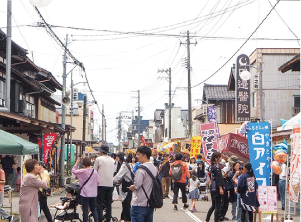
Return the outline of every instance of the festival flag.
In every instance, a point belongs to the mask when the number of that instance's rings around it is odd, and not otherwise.
[[[215,122],[209,122],[211,123],[201,124],[200,125],[200,131],[202,139],[202,145],[204,156],[205,159],[208,164],[212,164],[210,160],[213,153],[218,151],[218,140],[216,130],[216,126]]]

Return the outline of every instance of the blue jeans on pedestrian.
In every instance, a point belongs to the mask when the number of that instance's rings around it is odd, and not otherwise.
[[[279,190],[280,196],[282,207],[283,209],[285,206],[285,194],[286,180],[280,179],[279,180]]]
[[[92,213],[94,220],[95,221],[99,221],[98,216],[97,210],[96,207],[96,197],[85,197],[81,196],[82,209],[83,213],[83,222],[87,222],[88,220],[88,214],[89,210],[88,210],[90,207],[90,210]]]
[[[132,222],[153,222],[153,215],[154,209],[149,207],[132,206],[131,210],[131,214]]]
[[[242,220],[241,221],[242,207],[240,198],[240,194],[238,193],[237,193],[237,211],[236,222],[241,222]],[[246,220],[245,221],[249,222],[249,216],[248,214],[244,214],[246,215],[245,218]]]

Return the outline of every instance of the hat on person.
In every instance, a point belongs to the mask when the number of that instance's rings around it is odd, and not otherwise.
[[[226,166],[226,162],[223,158],[219,164],[221,167],[225,167]]]
[[[233,155],[228,159],[229,164],[230,163],[240,162],[239,161],[239,160],[237,156]]]
[[[43,166],[43,168],[47,168],[46,167],[43,161],[40,161],[39,164],[41,166]]]
[[[231,170],[229,168],[225,167],[222,169],[223,174],[224,173],[227,173]]]
[[[109,147],[108,146],[103,144],[103,145],[100,146],[99,151],[99,152],[108,153],[109,153]]]

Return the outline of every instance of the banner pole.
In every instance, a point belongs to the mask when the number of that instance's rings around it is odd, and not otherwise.
[[[270,184],[272,187],[272,180],[273,176],[272,169],[272,164],[271,164],[273,160],[273,152],[272,154],[273,149],[272,148],[273,146],[272,141],[273,143],[272,134],[273,136],[272,127],[272,119],[268,122],[270,122],[270,149],[271,153],[270,166]]]

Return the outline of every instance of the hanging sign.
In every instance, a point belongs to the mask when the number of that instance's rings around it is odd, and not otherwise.
[[[200,131],[202,139],[202,145],[204,157],[207,163],[211,165],[211,161],[210,161],[212,153],[218,151],[218,142],[216,130],[216,126],[215,122],[209,122],[211,123],[201,124],[200,125]]]
[[[270,166],[271,156],[270,133],[270,122],[254,122],[249,124],[248,138],[249,152],[249,156],[251,164],[257,180],[258,184],[264,186],[270,186],[270,173],[271,171]]]
[[[235,107],[236,117],[236,121],[239,122],[250,121],[250,80],[242,80],[240,77],[240,73],[245,70],[249,71],[249,58],[246,54],[242,54],[237,57],[236,66],[235,90],[236,94],[235,99],[235,103],[236,109]]]
[[[290,182],[289,196],[292,201],[297,202],[298,202],[300,190],[300,163],[301,165],[300,158],[300,147],[301,149],[300,142],[300,125],[293,127],[293,140],[292,153],[291,162],[290,173],[291,177]]]
[[[57,134],[43,134],[43,153],[44,163],[46,164],[47,162],[48,154],[57,136]]]
[[[190,157],[194,157],[197,158],[197,154],[198,156],[201,152],[201,147],[202,137],[199,137],[201,136],[195,137],[193,135],[192,140],[190,152]]]
[[[216,107],[212,106],[208,106],[208,118],[209,122],[215,122],[216,124],[216,128],[217,136],[220,137],[219,129],[218,124],[217,116]]]

